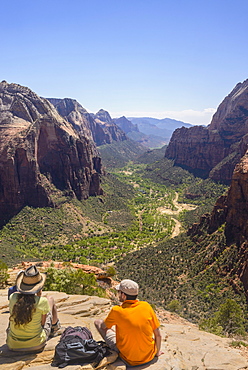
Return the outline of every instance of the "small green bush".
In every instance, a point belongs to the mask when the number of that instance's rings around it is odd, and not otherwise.
[[[172,312],[179,313],[183,310],[182,309],[180,302],[176,299],[173,299],[172,302],[171,300],[167,306],[167,309]]]
[[[221,306],[220,304],[220,308],[214,315],[214,316],[208,319],[204,320],[200,323],[200,328],[218,335],[245,335],[244,318],[243,312],[241,308],[237,302],[232,299],[227,299]]]
[[[223,334],[223,327],[217,323],[216,319],[215,317],[211,317],[211,318],[203,320],[200,322],[199,327],[200,329],[217,335],[222,336]]]
[[[94,274],[88,274],[81,270],[77,270],[70,267],[67,267],[64,269],[49,268],[47,271],[47,276],[44,290],[48,290],[64,292],[68,294],[80,294],[101,296],[101,297],[105,296],[105,291],[97,285],[96,279]]]
[[[238,334],[243,335],[245,334],[244,321],[243,311],[239,305],[235,300],[231,299],[227,299],[225,303],[221,305],[219,311],[217,311],[216,315],[216,319],[219,324],[223,327],[224,333],[229,334]]]
[[[9,276],[8,271],[7,273],[8,269],[8,268],[6,264],[1,260],[0,261],[0,285],[1,287],[5,285],[7,280]]]
[[[111,277],[116,275],[116,268],[115,270],[114,266],[110,265],[112,266],[108,266],[106,270],[107,275]]]
[[[248,347],[248,344],[244,342],[239,340],[239,341],[234,340],[234,341],[231,342],[230,346],[235,347],[239,347],[239,348],[243,346],[244,347]]]

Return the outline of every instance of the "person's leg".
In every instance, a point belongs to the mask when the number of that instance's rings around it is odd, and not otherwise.
[[[52,317],[52,324],[50,336],[53,337],[58,335],[62,333],[62,331],[60,323],[58,316],[57,308],[55,304],[54,299],[52,296],[47,296],[48,302],[49,302],[50,310]]]
[[[103,320],[99,319],[97,320],[95,320],[94,324],[99,333],[110,348],[117,352],[119,352],[118,348],[116,346],[116,332],[112,329],[103,329],[102,326]]]
[[[45,322],[43,328],[45,331],[46,335],[46,339],[47,341],[50,336],[52,331],[52,315],[51,311],[47,313]]]
[[[55,304],[54,299],[52,296],[47,296],[48,302],[49,302],[50,310],[52,314],[52,325],[55,325],[58,321],[58,315],[57,308]]]

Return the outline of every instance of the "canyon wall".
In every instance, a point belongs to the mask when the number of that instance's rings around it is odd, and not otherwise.
[[[206,214],[202,216],[199,223],[196,223],[191,226],[188,231],[188,235],[192,237],[199,235],[201,239],[206,231],[209,235],[218,230],[219,227],[224,227],[224,232],[226,240],[226,244],[229,249],[233,250],[232,257],[225,266],[222,266],[222,273],[229,275],[232,281],[237,277],[242,281],[248,299],[248,150],[235,167],[232,177],[230,186],[226,195],[221,196],[216,202],[211,214]]]
[[[52,195],[57,189],[68,195],[83,199],[91,195],[101,194],[102,190],[100,184],[101,160],[87,127],[80,135],[69,122],[60,116],[52,104],[47,100],[38,96],[28,88],[15,84],[9,84],[4,80],[0,84],[0,226],[5,223],[25,205],[37,207],[55,206]]]
[[[200,126],[196,126],[189,128],[178,128],[173,134],[165,153],[166,157],[175,161],[175,165],[178,165],[190,171],[196,175],[204,177],[209,177],[216,181],[220,181],[224,183],[230,183],[234,168],[244,154],[247,148],[247,138],[243,138],[248,134],[248,79],[241,83],[239,83],[223,101],[218,108],[212,119],[210,125],[206,127]]]
[[[86,137],[94,141],[97,146],[108,144],[112,143],[114,141],[122,141],[127,139],[124,133],[115,123],[110,116],[109,113],[101,109],[96,115],[88,113],[76,100],[68,98],[61,99],[51,98],[47,98],[54,106],[57,110],[59,114],[69,122],[71,123],[74,128],[80,136]]]

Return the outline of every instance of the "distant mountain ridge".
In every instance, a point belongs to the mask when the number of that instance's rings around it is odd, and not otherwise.
[[[122,117],[113,119],[114,121],[125,133],[129,138],[149,148],[158,148],[163,146],[168,143],[173,132],[176,128],[184,126],[187,127],[191,127],[191,125],[183,122],[168,118],[160,119],[145,117],[135,117],[127,118],[123,115]]]
[[[60,99],[56,98],[47,98],[55,107],[60,115],[70,122],[77,131],[87,136],[96,143],[97,146],[123,141],[129,138],[148,148],[158,148],[163,146],[168,143],[171,136],[174,130],[179,127],[191,127],[190,124],[168,118],[160,119],[145,117],[128,119],[124,116],[117,118],[112,118],[107,110],[101,109],[96,113],[88,113],[77,100],[69,98]]]
[[[155,148],[160,147],[166,144],[167,140],[157,136],[153,135],[147,135],[140,131],[137,124],[134,124],[124,116],[123,116],[119,118],[115,118],[114,121],[125,133],[130,139],[142,145],[147,148]]]
[[[139,128],[138,128],[137,124],[134,124],[124,116],[123,116],[119,118],[115,118],[114,121],[123,131],[127,134],[131,132],[139,132]]]
[[[183,126],[186,127],[192,127],[192,125],[191,124],[180,121],[174,119],[168,118],[159,119],[150,117],[129,117],[128,119],[134,124],[138,125],[139,130],[147,135],[152,135],[159,136],[165,138],[169,140],[174,130]]]

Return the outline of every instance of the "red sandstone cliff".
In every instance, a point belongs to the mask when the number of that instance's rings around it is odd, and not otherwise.
[[[100,186],[101,160],[95,146],[89,135],[78,134],[69,122],[61,117],[51,103],[45,99],[39,97],[28,88],[15,84],[9,84],[4,80],[0,85],[0,225],[2,225],[25,205],[37,207],[52,206],[54,205],[51,195],[56,188],[80,199],[86,198],[90,195],[100,194],[102,191]]]
[[[176,130],[173,134],[165,154],[166,157],[174,160],[175,164],[189,170],[197,175],[205,177],[209,177],[215,180],[230,183],[233,171],[235,166],[247,149],[247,144],[248,139],[243,137],[248,134],[248,79],[242,83],[238,84],[219,106],[217,111],[213,117],[211,123],[208,127],[195,126],[191,128],[181,128]]]

